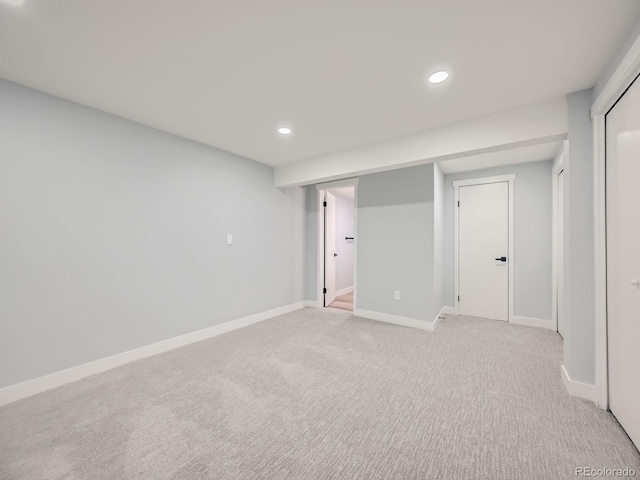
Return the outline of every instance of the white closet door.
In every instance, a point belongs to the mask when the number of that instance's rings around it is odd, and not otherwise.
[[[636,445],[640,445],[640,217],[640,79],[636,81],[606,116],[606,181],[607,241],[607,280],[609,395],[610,409]]]
[[[459,187],[459,239],[459,314],[508,321],[509,303],[509,271],[508,267],[509,237],[509,182],[500,182]]]

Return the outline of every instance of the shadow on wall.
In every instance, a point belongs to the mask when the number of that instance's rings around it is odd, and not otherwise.
[[[357,305],[359,309],[422,320],[432,320],[442,305],[436,306],[433,298],[434,218],[434,165],[430,164],[421,166],[361,176],[358,187],[357,214]],[[394,298],[395,291],[399,292],[400,300]]]
[[[357,208],[362,208],[411,204],[433,203],[433,165],[425,165],[416,167],[406,168],[373,174],[360,177]]]

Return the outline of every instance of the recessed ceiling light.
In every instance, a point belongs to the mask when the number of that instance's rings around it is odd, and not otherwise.
[[[278,130],[279,133],[284,135],[288,135],[292,133],[292,131],[290,128],[286,127],[280,127]]]
[[[435,84],[441,83],[447,79],[449,75],[448,72],[444,71],[439,71],[430,75],[428,79],[430,83]]]
[[[23,3],[23,0],[0,0],[1,1],[8,4],[17,6]]]

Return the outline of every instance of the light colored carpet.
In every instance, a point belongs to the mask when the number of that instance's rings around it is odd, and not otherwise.
[[[330,307],[352,312],[353,310],[353,292],[347,294],[339,296],[329,305]]]
[[[4,479],[486,479],[573,479],[575,466],[633,468],[640,473],[640,456],[612,415],[566,393],[560,377],[561,339],[553,332],[492,321],[452,316],[439,324],[436,332],[427,332],[356,318],[336,310],[306,309],[116,369],[0,408],[0,477]]]

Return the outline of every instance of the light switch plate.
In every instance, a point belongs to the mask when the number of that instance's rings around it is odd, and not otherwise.
[[[233,235],[231,234],[227,234],[227,244],[229,245],[233,244]]]

